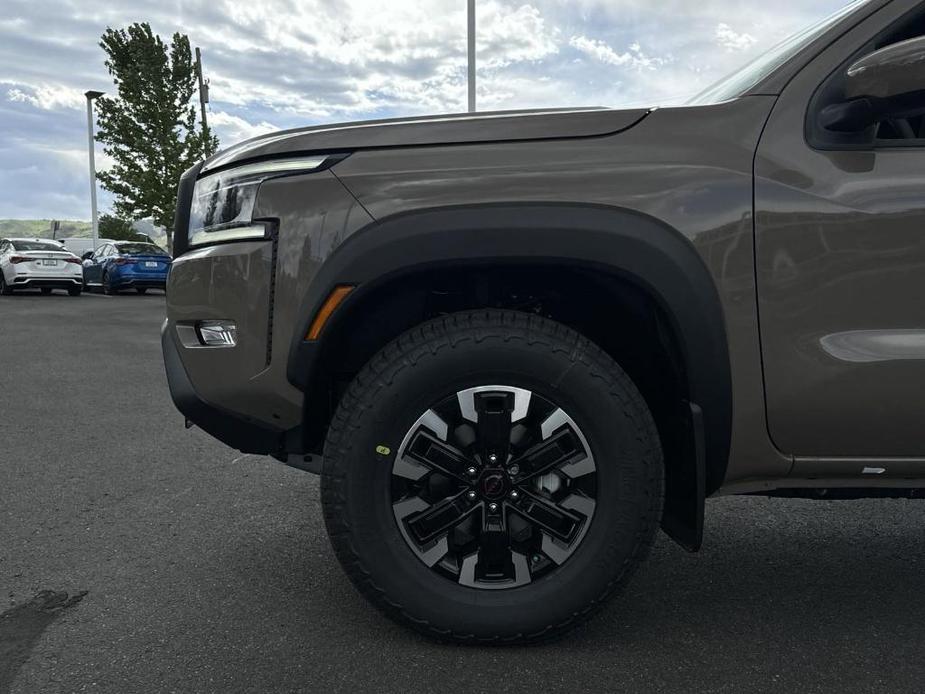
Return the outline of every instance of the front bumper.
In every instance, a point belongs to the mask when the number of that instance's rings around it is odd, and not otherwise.
[[[285,359],[273,359],[274,341],[271,337],[274,327],[271,292],[275,254],[272,240],[222,244],[189,251],[174,261],[168,280],[167,320],[164,326],[164,350],[173,350],[170,359],[178,364],[188,385],[177,386],[181,398],[171,389],[178,408],[191,421],[229,445],[249,453],[275,454],[286,447],[287,436],[297,439],[302,421],[303,393],[285,380]],[[196,327],[207,321],[231,322],[235,325],[236,341],[232,346],[204,346],[196,336]],[[225,425],[219,421],[221,416],[229,421]]]
[[[168,384],[171,396],[177,408],[187,420],[227,444],[245,453],[264,454],[272,454],[280,452],[282,448],[282,432],[268,427],[261,426],[240,416],[207,403],[196,391],[184,367],[180,357],[180,348],[168,320],[164,322],[161,338]]]
[[[177,407],[190,420],[220,440],[243,451],[286,455],[306,452],[303,437],[304,392],[288,379],[287,370],[294,333],[307,320],[300,307],[321,262],[338,242],[372,220],[330,171],[267,180],[261,187],[254,218],[272,226],[271,239],[229,242],[189,249],[183,233],[177,233],[174,260],[168,277],[165,334],[165,360],[168,348],[185,375],[186,387],[170,385]],[[189,335],[204,321],[234,322],[237,342],[233,347],[204,347],[191,343]],[[196,167],[181,180],[176,228],[183,229],[188,225],[188,207]],[[217,421],[218,417],[228,418],[228,425]]]

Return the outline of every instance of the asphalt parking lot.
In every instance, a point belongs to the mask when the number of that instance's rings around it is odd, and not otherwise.
[[[925,634],[925,503],[918,501],[823,502],[734,498],[709,501],[705,550],[690,556],[663,538],[628,590],[589,625],[551,646],[494,649],[437,645],[390,623],[355,594],[330,552],[321,518],[318,478],[267,459],[233,452],[197,429],[185,430],[169,399],[160,355],[159,328],[164,312],[164,295],[71,298],[60,293],[0,298],[0,612],[0,692],[321,691],[469,692],[698,691],[921,691],[925,665],[921,657]]]

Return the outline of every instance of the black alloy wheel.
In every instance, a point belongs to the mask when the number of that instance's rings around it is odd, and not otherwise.
[[[392,471],[393,512],[401,534],[419,560],[445,578],[465,586],[481,589],[501,589],[522,586],[564,565],[581,542],[592,520],[596,504],[596,467],[589,445],[579,428],[563,409],[527,389],[501,385],[485,385],[461,390],[422,414],[405,436],[394,459]]]

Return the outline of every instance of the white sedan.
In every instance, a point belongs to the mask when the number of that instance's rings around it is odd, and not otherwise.
[[[26,288],[40,288],[43,294],[49,294],[54,288],[66,289],[69,295],[76,296],[80,294],[83,286],[83,274],[81,262],[77,256],[63,248],[59,242],[44,239],[10,238],[0,240],[0,294],[9,296],[15,289]]]

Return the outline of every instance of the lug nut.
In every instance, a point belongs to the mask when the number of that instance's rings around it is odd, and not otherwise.
[[[495,454],[493,453],[488,456],[489,462],[493,463],[497,462],[498,458],[499,457]]]
[[[513,465],[508,469],[508,473],[513,476],[515,476],[519,474],[520,470],[518,465]]]
[[[488,509],[490,513],[495,513],[498,511],[499,507],[497,503],[492,502],[488,505]]]
[[[467,494],[467,498],[471,501],[473,501],[477,498],[477,494],[475,490],[470,490]]]
[[[476,476],[478,472],[477,468],[473,466],[474,467],[469,467],[467,470],[467,474],[472,477]]]
[[[519,492],[515,489],[516,490],[511,490],[509,497],[513,500],[517,500],[519,497]]]

